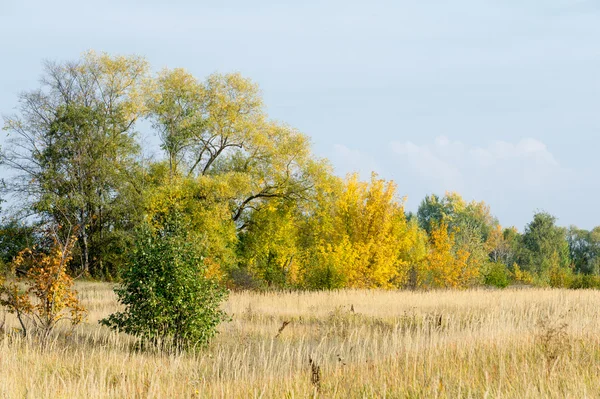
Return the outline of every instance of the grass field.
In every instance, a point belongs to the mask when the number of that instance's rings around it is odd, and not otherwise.
[[[540,397],[573,398],[600,397],[600,292],[527,289],[498,291],[424,292],[348,291],[308,293],[233,293],[224,306],[233,319],[222,325],[220,334],[208,349],[194,354],[168,354],[137,351],[131,337],[112,333],[96,322],[118,308],[110,286],[102,283],[81,283],[78,288],[90,313],[87,322],[72,332],[62,330],[45,349],[10,333],[15,320],[7,319],[7,333],[0,340],[0,398],[183,398],[206,397],[245,398],[370,397],[385,398],[474,397],[535,398]]]

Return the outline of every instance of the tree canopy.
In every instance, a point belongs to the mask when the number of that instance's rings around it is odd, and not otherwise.
[[[565,284],[565,276],[597,276],[600,272],[600,233],[597,227],[591,231],[557,226],[555,216],[540,211],[521,233],[514,227],[502,227],[486,203],[466,200],[456,192],[424,197],[415,215],[406,214],[400,185],[374,174],[365,182],[355,174],[336,176],[327,160],[314,156],[308,136],[268,115],[258,84],[238,73],[214,73],[202,79],[179,67],[153,73],[144,57],[118,56],[88,52],[75,62],[46,62],[39,89],[21,93],[16,113],[3,119],[8,138],[0,153],[0,162],[16,174],[2,185],[1,194],[18,200],[0,227],[1,262],[8,265],[17,253],[37,239],[36,230],[44,225],[67,226],[78,235],[69,268],[72,274],[120,280],[132,261],[132,248],[138,248],[141,236],[160,241],[164,227],[174,211],[187,231],[174,236],[202,255],[191,261],[211,279],[231,288],[291,289],[380,288],[465,288],[482,284],[533,283],[543,285]],[[158,140],[160,155],[146,158],[148,147],[140,132],[142,128]],[[162,248],[158,241],[151,248]]]

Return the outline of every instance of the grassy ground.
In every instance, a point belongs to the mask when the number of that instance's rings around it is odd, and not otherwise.
[[[221,325],[221,333],[208,350],[197,354],[164,354],[135,351],[132,338],[112,333],[96,322],[116,309],[115,298],[108,284],[82,283],[78,286],[89,312],[88,321],[70,334],[63,330],[46,348],[9,334],[0,339],[0,398],[141,398],[248,397],[281,398],[334,397],[420,398],[438,397],[573,398],[600,397],[600,291],[522,290],[412,293],[408,292],[356,291],[272,294],[233,293],[225,306],[233,321]],[[285,321],[289,323],[278,333]]]

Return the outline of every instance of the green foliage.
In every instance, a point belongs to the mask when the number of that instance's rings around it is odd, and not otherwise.
[[[548,280],[550,269],[559,269],[566,268],[569,263],[569,246],[566,237],[566,229],[556,226],[556,218],[550,214],[541,212],[534,215],[533,221],[526,226],[522,239],[522,245],[519,264],[523,269],[536,274],[543,280]]]
[[[8,187],[12,192],[26,199],[27,213],[35,215],[44,222],[77,228],[78,239],[73,261],[87,274],[100,277],[103,270],[115,271],[121,258],[107,255],[121,252],[125,245],[114,237],[130,231],[139,221],[138,205],[141,192],[137,156],[140,150],[136,139],[135,122],[144,113],[141,100],[147,66],[145,60],[135,57],[115,57],[89,52],[76,62],[47,63],[40,89],[20,94],[20,106],[16,115],[5,117],[4,129],[12,136],[0,157],[0,161],[17,173],[9,182]]]
[[[457,193],[449,192],[442,198],[434,194],[426,197],[420,204],[417,214],[417,218],[421,227],[429,233],[437,226],[443,222],[450,230],[455,232],[465,228],[475,232],[480,235],[481,241],[485,241],[493,228],[498,224],[497,220],[491,215],[489,207],[483,202],[467,202]]]
[[[179,348],[187,348],[206,345],[217,332],[216,328],[226,315],[220,308],[221,303],[226,297],[227,291],[213,279],[207,277],[207,266],[204,260],[206,254],[194,241],[181,217],[173,212],[172,217],[159,226],[152,227],[146,224],[138,231],[135,244],[124,272],[122,285],[115,290],[119,301],[126,310],[111,315],[100,323],[139,337],[144,344],[174,345]]]
[[[571,283],[569,288],[574,289],[600,289],[600,276],[595,275],[577,274],[572,276]]]
[[[505,264],[497,262],[491,262],[486,265],[484,273],[484,284],[490,286],[501,288],[505,288],[510,284],[511,274]]]
[[[20,252],[26,248],[32,248],[39,243],[39,239],[36,235],[34,226],[27,225],[12,219],[0,225],[0,274],[2,271],[2,266],[4,264],[6,269],[18,254]]]
[[[567,233],[567,238],[570,256],[575,272],[587,274],[593,274],[598,275],[600,272],[600,228],[597,227],[590,231],[571,226]]]
[[[282,201],[272,206],[263,208],[260,212],[254,212],[246,223],[247,227],[239,235],[238,253],[240,268],[249,272],[253,277],[255,281],[261,281],[268,288],[282,288],[294,286],[297,282],[297,267],[299,252],[297,247],[299,216],[294,201]]]
[[[553,256],[552,265],[549,270],[548,275],[548,282],[551,287],[556,288],[571,288],[573,281],[573,274],[571,269],[567,267],[561,267],[557,259],[558,257],[556,251]]]

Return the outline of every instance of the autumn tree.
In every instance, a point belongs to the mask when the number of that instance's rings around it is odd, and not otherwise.
[[[0,287],[0,305],[4,306],[9,313],[15,314],[21,326],[21,332],[25,337],[31,330],[43,339],[48,338],[50,334],[60,322],[67,321],[74,326],[82,322],[86,314],[84,307],[80,303],[77,292],[74,288],[74,281],[67,273],[67,265],[70,260],[75,238],[70,236],[63,242],[55,231],[52,235],[53,243],[48,254],[35,249],[26,248],[17,255],[13,262],[13,269],[27,270],[25,275],[10,283],[3,283]]]
[[[289,287],[297,285],[299,281],[298,269],[300,252],[299,241],[299,231],[302,217],[295,202],[289,201],[273,202],[269,206],[264,208],[259,212],[255,212],[246,220],[247,227],[240,233],[238,248],[240,272],[247,272],[254,282],[258,282],[269,287]]]
[[[314,248],[305,258],[309,261],[304,268],[309,284],[315,286],[330,279],[343,286],[361,288],[377,287],[388,288],[402,286],[406,283],[411,265],[416,258],[412,251],[419,232],[415,225],[407,222],[401,200],[396,197],[396,185],[379,178],[373,173],[370,182],[361,182],[356,175],[351,175],[340,185],[334,189],[333,195],[324,197],[323,207],[326,212],[317,216],[312,227]]]
[[[422,202],[417,213],[417,218],[421,227],[429,232],[431,237],[434,233],[442,224],[448,228],[448,233],[452,238],[454,252],[462,251],[469,254],[465,261],[469,270],[478,270],[479,275],[483,275],[490,266],[490,256],[489,241],[490,235],[496,234],[496,229],[498,225],[496,218],[492,216],[489,206],[483,202],[465,201],[459,194],[449,192],[442,198],[436,195],[427,196]]]
[[[313,174],[322,168],[322,163],[312,157],[308,138],[294,129],[282,124],[269,120],[257,85],[238,74],[212,74],[202,83],[182,69],[164,71],[158,76],[156,88],[149,103],[150,115],[168,159],[170,173],[194,178],[202,176],[228,180],[235,180],[237,195],[228,199],[233,219],[240,229],[244,229],[246,216],[273,200],[302,200],[314,185]]]
[[[420,279],[420,285],[429,288],[463,288],[471,286],[478,282],[480,271],[478,265],[468,262],[470,254],[469,252],[461,248],[456,249],[453,234],[448,232],[448,228],[443,222],[438,226],[433,226],[430,236],[430,249],[423,275]]]
[[[144,202],[145,221],[149,223],[153,228],[160,228],[171,219],[171,215],[174,211],[189,230],[190,237],[194,237],[197,246],[201,249],[205,256],[204,263],[213,276],[223,279],[230,268],[236,264],[236,256],[235,251],[237,238],[235,225],[231,218],[230,208],[227,199],[236,195],[235,182],[224,179],[213,179],[209,177],[201,177],[193,179],[184,177],[172,178],[165,176],[161,183],[147,190]]]

